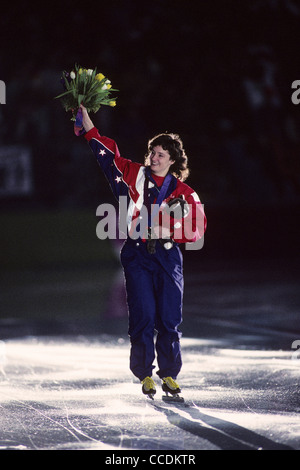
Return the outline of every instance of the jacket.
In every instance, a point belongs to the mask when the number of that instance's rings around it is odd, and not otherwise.
[[[140,218],[145,199],[145,190],[150,198],[151,204],[155,204],[156,199],[160,189],[151,174],[150,168],[141,164],[122,157],[121,156],[116,142],[112,139],[100,135],[95,127],[85,134],[85,139],[88,141],[91,148],[96,157],[97,161],[104,173],[115,197],[119,200],[121,196],[126,196],[128,200],[127,213],[127,221],[128,233],[130,234]],[[172,175],[172,177],[163,201],[160,207],[160,225],[164,225],[164,221],[167,221],[170,227],[173,241],[177,243],[192,243],[202,238],[206,229],[207,222],[203,207],[197,194],[192,188]],[[179,218],[173,217],[168,208],[171,201],[176,198],[182,198],[188,205],[189,209],[188,214]]]

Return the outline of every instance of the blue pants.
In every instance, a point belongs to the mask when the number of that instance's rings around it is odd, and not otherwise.
[[[170,376],[176,379],[182,365],[180,346],[180,340],[181,334],[178,328],[182,320],[183,279],[182,254],[178,246],[174,246],[169,250],[165,250],[157,240],[156,245],[156,253],[148,254],[146,243],[140,240],[133,240],[128,238],[122,248],[121,253],[121,259],[125,276],[128,308],[129,312],[129,335],[131,343],[130,362],[130,368],[135,376],[142,380],[147,376],[151,376],[155,357],[155,346],[157,354],[157,361],[159,369],[157,373],[161,378]],[[154,345],[155,329],[157,333],[156,344]]]

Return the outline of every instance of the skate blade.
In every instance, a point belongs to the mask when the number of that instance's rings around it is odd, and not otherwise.
[[[154,394],[146,394],[147,398],[151,400],[154,400]]]
[[[164,395],[163,394],[162,399],[164,402],[177,403],[184,403],[184,398],[179,396],[178,394],[173,394],[175,395]]]

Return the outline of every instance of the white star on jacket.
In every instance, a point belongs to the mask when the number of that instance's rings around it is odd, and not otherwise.
[[[119,176],[116,176],[115,180],[118,184],[119,183],[122,181],[122,178]]]
[[[106,154],[106,151],[103,149],[99,151],[99,154],[103,155],[102,156]]]

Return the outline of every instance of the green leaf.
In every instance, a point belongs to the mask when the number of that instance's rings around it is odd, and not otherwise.
[[[73,90],[69,90],[67,91],[66,91],[59,95],[54,98],[55,99],[60,98],[73,92],[71,91]]]
[[[78,101],[78,105],[79,107],[82,102],[84,98],[84,94],[78,94],[78,99],[77,97]]]

